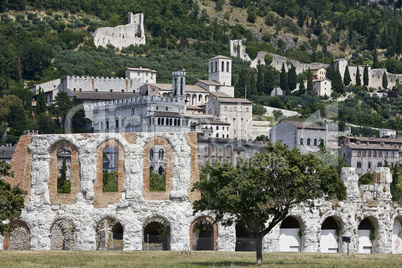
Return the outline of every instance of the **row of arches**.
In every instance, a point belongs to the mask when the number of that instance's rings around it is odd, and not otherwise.
[[[306,145],[308,145],[308,146],[312,145],[311,143],[311,139],[309,138],[307,138]],[[315,138],[313,141],[313,145],[316,146],[318,146],[318,140]],[[304,145],[304,139],[302,138],[300,138],[300,145]]]
[[[159,117],[157,118],[149,118],[149,125],[166,126],[188,126],[188,120],[186,119],[179,119],[167,118]]]
[[[191,106],[197,106],[205,104],[209,101],[209,97],[207,94],[203,95],[204,94],[198,94],[194,93],[192,94],[186,94],[186,99],[185,99],[188,104],[191,104]]]
[[[170,250],[171,225],[164,217],[151,217],[143,223],[142,250]],[[105,217],[96,224],[96,250],[124,250],[124,225],[113,217]],[[216,243],[218,233],[218,227],[209,216],[203,216],[194,220],[190,227],[190,250],[217,250]],[[279,252],[303,252],[303,234],[306,227],[299,217],[289,216],[280,223],[279,236]],[[335,216],[331,216],[322,221],[319,241],[321,253],[334,253],[341,252],[342,237],[345,229],[342,220]],[[67,219],[57,219],[51,227],[50,232],[51,250],[75,250],[77,230],[72,221]],[[378,246],[378,221],[373,217],[366,217],[360,221],[357,229],[358,245],[358,253],[375,253]],[[25,222],[19,220],[12,223],[17,226],[4,240],[4,249],[15,250],[24,250],[30,248],[30,229]],[[236,227],[236,251],[256,251],[256,241],[251,232],[246,229],[243,222],[237,222]],[[392,235],[392,253],[402,254],[402,216],[394,220]]]

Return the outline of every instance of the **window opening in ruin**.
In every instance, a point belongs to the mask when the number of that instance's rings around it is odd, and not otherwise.
[[[193,226],[192,239],[192,249],[195,250],[213,250],[214,246],[214,233],[213,226],[209,221],[205,220],[200,220]]]
[[[114,146],[107,146],[103,151],[103,179],[102,188],[103,192],[117,192],[118,190],[118,156],[119,158],[118,149]]]
[[[124,235],[124,231],[123,227],[121,223],[112,218],[109,217],[99,222],[97,226],[96,233],[96,250],[123,250],[124,246],[123,239]]]
[[[165,148],[161,145],[154,145],[150,151],[150,174],[149,191],[166,191],[166,157]]]
[[[293,216],[289,216],[283,220],[280,226],[279,249],[280,251],[285,252],[293,251],[294,252],[299,252],[301,251],[300,242],[302,234],[302,233],[299,221],[294,217]]]
[[[18,220],[16,222],[12,222],[13,226],[14,226],[11,232],[7,234],[4,238],[5,239],[9,241],[8,246],[7,248],[5,244],[4,250],[25,250],[29,249],[29,239],[30,233],[29,228],[26,223]]]
[[[57,165],[58,169],[57,182],[57,192],[58,194],[71,193],[71,149],[68,147],[63,147],[57,151]]]
[[[75,248],[75,228],[73,224],[70,220],[62,219],[61,220],[57,220],[53,225],[51,229],[51,250],[74,250]]]
[[[239,221],[235,226],[236,230],[236,242],[235,251],[255,251],[256,249],[256,239],[254,235],[254,234],[249,230],[253,228],[252,224],[248,224],[250,228],[246,228],[246,226],[243,221]]]
[[[170,227],[167,223],[163,223],[156,221],[149,223],[144,229],[143,246],[143,250],[170,250]]]

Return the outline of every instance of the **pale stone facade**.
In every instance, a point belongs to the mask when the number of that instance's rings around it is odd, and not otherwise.
[[[15,222],[19,227],[8,237],[1,237],[0,249],[21,249],[44,250],[57,249],[72,250],[121,249],[126,251],[146,249],[146,241],[150,226],[164,226],[169,235],[159,249],[175,250],[192,249],[204,249],[199,242],[194,241],[199,237],[194,228],[200,221],[211,226],[211,246],[206,249],[231,251],[244,249],[253,250],[253,241],[239,232],[239,225],[228,227],[213,224],[214,215],[207,212],[192,215],[192,202],[200,197],[199,193],[191,192],[192,184],[199,179],[196,133],[146,133],[110,134],[47,135],[22,136],[12,161],[16,174],[15,179],[7,178],[13,185],[20,184],[28,193],[20,221]],[[343,236],[351,237],[350,253],[402,253],[402,210],[399,204],[390,201],[390,185],[392,178],[389,168],[377,168],[373,186],[358,186],[358,178],[354,168],[343,168],[341,178],[347,187],[347,199],[342,201],[315,200],[315,209],[302,204],[291,209],[289,216],[263,239],[263,251],[346,252],[348,244],[341,241]],[[118,192],[102,192],[102,150],[109,145],[117,146],[119,152],[118,173]],[[166,190],[161,192],[149,192],[150,151],[156,144],[166,149]],[[72,147],[72,173],[71,194],[56,194],[57,171],[54,159],[57,149],[66,146]],[[122,242],[119,246],[111,247],[110,240]]]
[[[329,79],[323,78],[325,79],[319,80],[314,80],[313,83],[313,89],[315,93],[319,96],[325,96],[330,97],[332,92],[332,81]]]
[[[99,28],[95,31],[94,38],[94,43],[96,47],[101,46],[105,47],[110,44],[117,48],[121,49],[124,47],[128,47],[131,45],[135,45],[146,44],[145,34],[144,27],[144,17],[143,13],[134,14],[130,12],[128,14],[128,24],[124,25],[120,25],[115,27],[107,27]]]
[[[328,135],[327,130],[325,126],[320,126],[314,123],[309,122],[289,121],[282,121],[270,130],[270,141],[274,143],[275,142],[280,141],[282,144],[287,145],[291,151],[295,146],[300,149],[301,153],[305,154],[311,152],[318,152],[319,148],[320,140],[324,140],[324,145],[327,146],[328,140]]]

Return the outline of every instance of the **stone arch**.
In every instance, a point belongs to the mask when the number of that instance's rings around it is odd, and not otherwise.
[[[280,225],[279,248],[280,252],[302,252],[302,237],[304,226],[303,228],[303,223],[300,217],[292,215],[289,215],[282,221]]]
[[[375,217],[370,215],[363,218],[358,225],[358,253],[376,253],[378,245],[378,230],[379,224],[378,226],[378,221]]]
[[[392,227],[392,253],[395,254],[402,254],[402,215],[399,216],[394,219],[394,221]]]
[[[94,183],[94,205],[96,208],[105,207],[110,203],[117,203],[120,199],[124,190],[125,177],[124,172],[124,151],[122,143],[116,139],[111,139],[102,141],[101,141],[96,150],[96,179]],[[117,191],[113,192],[103,192],[103,163],[104,149],[110,146],[117,148],[118,157],[117,158],[117,178],[118,180]]]
[[[169,200],[169,195],[172,188],[173,172],[173,151],[172,147],[169,142],[165,139],[161,137],[154,137],[146,143],[144,147],[143,162],[143,191],[142,189],[143,197],[147,200]],[[150,191],[150,168],[151,162],[150,157],[151,149],[155,146],[163,147],[164,151],[165,163],[164,162],[165,172],[165,191]]]
[[[54,221],[52,225],[50,230],[51,244],[51,250],[75,250],[76,232],[75,226],[71,220],[63,218]]]
[[[142,242],[143,240],[143,250],[170,250],[170,246],[171,228],[170,222],[165,218],[161,216],[154,216],[146,219],[143,223]]]
[[[197,95],[195,94],[193,94],[192,97],[191,105],[194,106],[198,105],[197,104]]]
[[[235,227],[236,233],[236,240],[235,251],[255,251],[256,249],[256,239],[254,234],[246,228],[245,224],[242,220],[238,222],[237,222]]]
[[[77,146],[67,139],[63,139],[58,141],[51,145],[49,152],[50,156],[49,165],[49,178],[48,183],[50,204],[76,204],[76,197],[80,190],[80,172],[79,155]],[[63,148],[68,148],[71,154],[70,157],[70,165],[69,169],[70,175],[69,182],[70,180],[70,193],[58,193],[58,178],[59,174],[58,161],[58,152]]]
[[[208,216],[201,216],[193,221],[190,227],[190,250],[210,250],[217,251],[216,245],[216,241],[218,233],[218,229],[212,218]],[[199,232],[194,232],[194,227],[198,227]],[[196,226],[201,224],[203,226]]]
[[[321,225],[320,240],[320,246],[321,252],[326,253],[335,253],[340,252],[340,246],[342,242],[341,237],[342,239],[342,233],[344,229],[344,225],[342,220],[338,216],[332,215],[322,219]]]
[[[6,234],[3,241],[3,249],[6,250],[29,250],[30,248],[30,229],[28,225],[23,221],[19,220],[15,220],[10,223],[11,225],[15,225],[14,229],[12,230],[10,234]]]
[[[114,217],[106,216],[97,223],[96,228],[96,250],[124,250],[123,236],[124,238],[124,225],[122,225],[120,221],[116,220]]]

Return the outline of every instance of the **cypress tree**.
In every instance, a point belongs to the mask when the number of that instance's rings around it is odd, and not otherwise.
[[[296,69],[292,64],[291,66],[288,73],[288,81],[289,95],[295,88],[296,90],[297,78]]]
[[[335,70],[334,63],[332,60],[331,63],[327,69],[326,72],[326,78],[331,79],[329,80],[333,80],[335,76]]]
[[[264,77],[265,81],[265,93],[266,95],[270,95],[275,86],[274,79],[273,71],[271,66],[266,66],[265,71],[266,69]]]
[[[373,63],[372,68],[375,69],[379,68],[378,57],[376,47],[373,52]]]
[[[307,78],[307,89],[308,91],[312,91],[313,89],[312,74],[310,68],[308,69]]]
[[[248,96],[257,95],[257,88],[256,79],[254,74],[254,70],[253,69],[250,75],[250,90]]]
[[[342,81],[342,78],[340,74],[339,70],[338,68],[335,72],[334,79],[333,77],[332,83],[332,87],[333,91],[338,92],[336,93],[342,94],[344,91],[344,85]]]
[[[346,66],[344,76],[344,81],[343,81],[346,87],[347,86],[350,84],[351,80],[350,74],[349,71],[348,66]]]
[[[46,108],[46,104],[45,93],[44,92],[40,87],[38,97],[37,96],[36,108],[36,114],[39,115],[46,112],[47,106]]]
[[[363,76],[363,80],[364,86],[366,86],[367,87],[369,83],[369,79],[368,70],[367,64],[364,68]]]
[[[280,87],[285,94],[288,92],[288,88],[287,75],[285,69],[284,64],[283,62],[281,71],[280,76]]]
[[[384,71],[382,79],[382,85],[385,90],[388,86],[388,81],[386,71]]]
[[[264,68],[260,63],[257,67],[258,72],[257,77],[257,93],[258,95],[262,95],[262,93],[265,89],[264,72]]]
[[[355,80],[356,86],[361,86],[361,82],[360,75],[359,66],[357,66],[356,77],[356,82]]]
[[[302,95],[304,95],[306,91],[303,79],[301,78],[299,82],[300,83],[299,86],[299,96]]]

